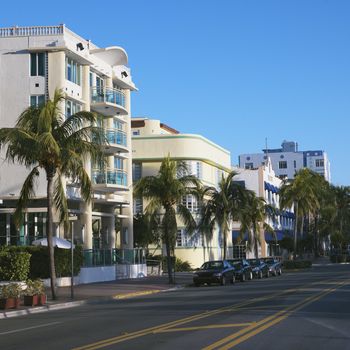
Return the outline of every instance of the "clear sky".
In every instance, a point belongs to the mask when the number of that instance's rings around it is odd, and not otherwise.
[[[321,149],[328,153],[331,163],[332,182],[339,185],[350,185],[350,43],[350,1],[330,0],[187,0],[65,1],[17,1],[1,2],[0,26],[46,25],[64,23],[71,29],[101,47],[119,45],[127,50],[133,78],[139,89],[133,96],[132,107],[132,116],[144,116],[159,119],[184,133],[199,133],[231,151],[233,165],[237,164],[239,153],[261,152],[267,137],[269,148],[278,148],[284,139],[297,141],[301,150]]]

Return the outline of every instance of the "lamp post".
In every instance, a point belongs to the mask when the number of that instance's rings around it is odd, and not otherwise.
[[[74,221],[75,221],[79,218],[76,216],[71,216],[70,215],[69,220],[71,223],[71,298],[73,301],[74,297],[74,253],[73,249],[74,235]]]

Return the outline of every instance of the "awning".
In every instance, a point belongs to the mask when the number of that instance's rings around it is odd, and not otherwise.
[[[232,232],[232,240],[235,241],[239,240],[241,236],[240,231],[234,230]],[[248,234],[246,233],[242,235],[242,241],[247,241],[248,239]]]

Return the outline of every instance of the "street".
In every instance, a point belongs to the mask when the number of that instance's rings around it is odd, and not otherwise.
[[[285,273],[281,276],[224,286],[214,286],[190,287],[175,291],[140,297],[128,300],[102,301],[69,309],[0,320],[0,350],[19,349],[65,349],[84,350],[107,349],[202,349],[210,350],[219,349],[299,349],[350,349],[350,332],[349,273],[350,265],[334,265],[313,268],[309,271]]]

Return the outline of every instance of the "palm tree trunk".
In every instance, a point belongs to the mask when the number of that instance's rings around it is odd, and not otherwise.
[[[173,284],[174,283],[172,269],[172,268],[171,249],[169,235],[167,231],[165,234],[165,240],[167,259],[167,266],[168,274],[169,284]],[[174,267],[175,269],[175,266]]]
[[[56,288],[56,279],[55,262],[54,258],[53,235],[53,180],[54,176],[51,171],[51,173],[47,173],[47,215],[46,230],[48,245],[49,258],[50,276],[51,287],[52,299],[55,300],[57,299]]]
[[[226,235],[227,237],[227,232],[225,229],[223,232],[223,259],[226,260],[227,252],[227,242]]]
[[[258,240],[256,236],[256,234],[254,231],[254,248],[255,258],[257,259],[259,258],[258,253]]]
[[[297,236],[298,218],[298,204],[296,201],[295,205],[294,210],[295,208],[295,215],[294,232],[294,249],[293,256],[294,260],[296,259],[297,241]]]

